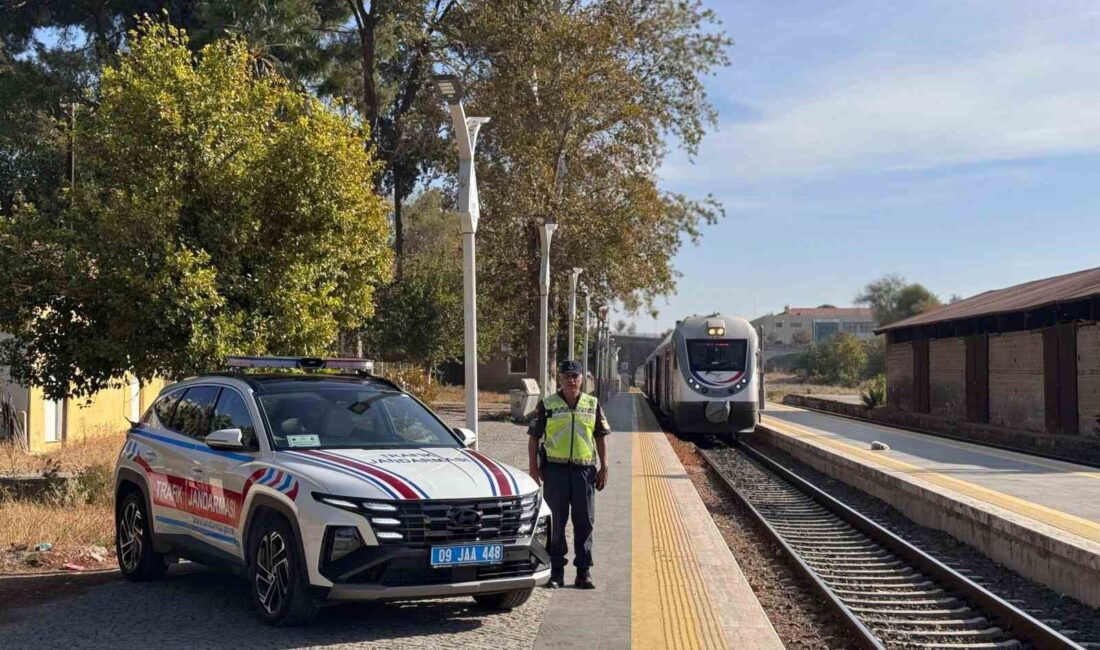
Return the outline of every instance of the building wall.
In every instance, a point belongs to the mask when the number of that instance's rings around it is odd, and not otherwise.
[[[887,345],[886,360],[887,392],[887,402],[889,406],[904,410],[911,410],[912,406],[913,382],[913,354],[911,342],[891,343]]]
[[[139,417],[156,397],[160,390],[167,382],[157,379],[141,387],[135,403],[133,390],[128,383],[120,387],[102,390],[87,398],[75,398],[64,400],[61,441],[46,442],[47,402],[40,388],[31,388],[27,411],[28,415],[28,446],[31,452],[49,451],[60,445],[62,441],[77,441],[98,436],[116,434],[129,428],[127,420],[136,413]]]
[[[1100,324],[1094,323],[1087,325],[1079,326],[1077,332],[1077,354],[1079,431],[1083,435],[1100,437]]]
[[[865,317],[842,316],[836,317],[801,315],[794,315],[787,313],[773,315],[769,314],[751,321],[752,325],[760,332],[765,343],[770,339],[778,340],[782,345],[790,345],[794,344],[793,338],[797,332],[804,332],[808,341],[814,341],[814,321],[831,322],[840,322],[839,331],[843,333],[849,333],[861,340],[873,340],[875,336],[873,331],[874,324],[872,320]],[[865,323],[861,328],[857,323]]]
[[[989,336],[989,398],[990,424],[1032,431],[1045,431],[1044,377],[1043,372],[1043,347],[1041,331],[1033,330]]]
[[[962,418],[966,412],[966,350],[964,338],[946,338],[929,341],[929,357],[930,413],[937,415]]]

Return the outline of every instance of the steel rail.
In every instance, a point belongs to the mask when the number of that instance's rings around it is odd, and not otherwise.
[[[1069,639],[1030,615],[1004,600],[833,497],[743,441],[736,441],[733,446],[762,467],[842,521],[926,577],[936,580],[939,586],[964,600],[1008,628],[1016,639],[1033,647],[1043,649],[1082,648]],[[751,500],[751,496],[738,488],[712,456],[715,451],[699,448],[700,454],[717,475],[748,509],[764,531],[780,546],[791,565],[806,578],[811,586],[837,613],[845,625],[856,637],[863,648],[885,648],[882,641],[809,564],[791,544],[786,537]]]

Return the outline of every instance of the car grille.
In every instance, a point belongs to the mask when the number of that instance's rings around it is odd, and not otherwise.
[[[397,515],[387,515],[398,520],[400,525],[387,529],[401,533],[402,539],[391,540],[379,539],[381,544],[410,545],[436,545],[465,542],[514,540],[520,536],[519,527],[526,522],[522,516],[523,504],[520,497],[513,498],[435,501],[412,501],[390,502],[397,507]]]

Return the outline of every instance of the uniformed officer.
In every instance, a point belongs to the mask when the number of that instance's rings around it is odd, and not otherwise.
[[[529,470],[532,477],[543,486],[543,494],[552,514],[552,527],[549,552],[552,570],[548,588],[563,587],[567,548],[565,536],[565,521],[572,515],[574,538],[574,565],[577,570],[575,586],[584,589],[596,588],[591,577],[593,532],[595,513],[595,492],[604,488],[608,478],[605,437],[611,431],[596,397],[582,392],[582,365],[574,360],[567,360],[559,366],[559,391],[544,398],[539,404],[536,421],[529,431]],[[596,465],[598,455],[599,470]]]

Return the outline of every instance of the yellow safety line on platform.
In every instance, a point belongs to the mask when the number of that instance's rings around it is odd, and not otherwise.
[[[817,432],[783,421],[768,418],[764,424],[781,432],[802,439],[812,439],[814,443],[841,451],[847,454],[946,488],[978,500],[983,501],[1096,542],[1100,542],[1100,524],[1077,516],[1034,503],[962,480],[943,475],[931,469],[919,467],[884,455],[880,452],[865,450],[833,438],[822,432]]]
[[[1058,471],[1063,475],[1073,475],[1100,481],[1100,470],[1086,470],[1072,463],[1030,456],[1021,452],[1014,452],[981,445],[977,443],[970,443],[937,437],[931,434],[924,434],[891,427],[885,424],[844,417],[812,410],[792,407],[788,407],[783,411],[810,413],[842,420],[854,421],[862,425],[879,428],[887,431],[888,433],[923,442],[931,442],[952,448],[971,452],[982,453],[1009,461]]]
[[[658,447],[664,432],[642,432],[637,425],[632,436],[632,581],[631,648],[723,648],[727,646],[688,535],[672,492],[667,468],[661,461]],[[634,400],[634,423],[639,422],[638,410],[639,400]],[[657,620],[661,625],[661,634],[652,628]]]

